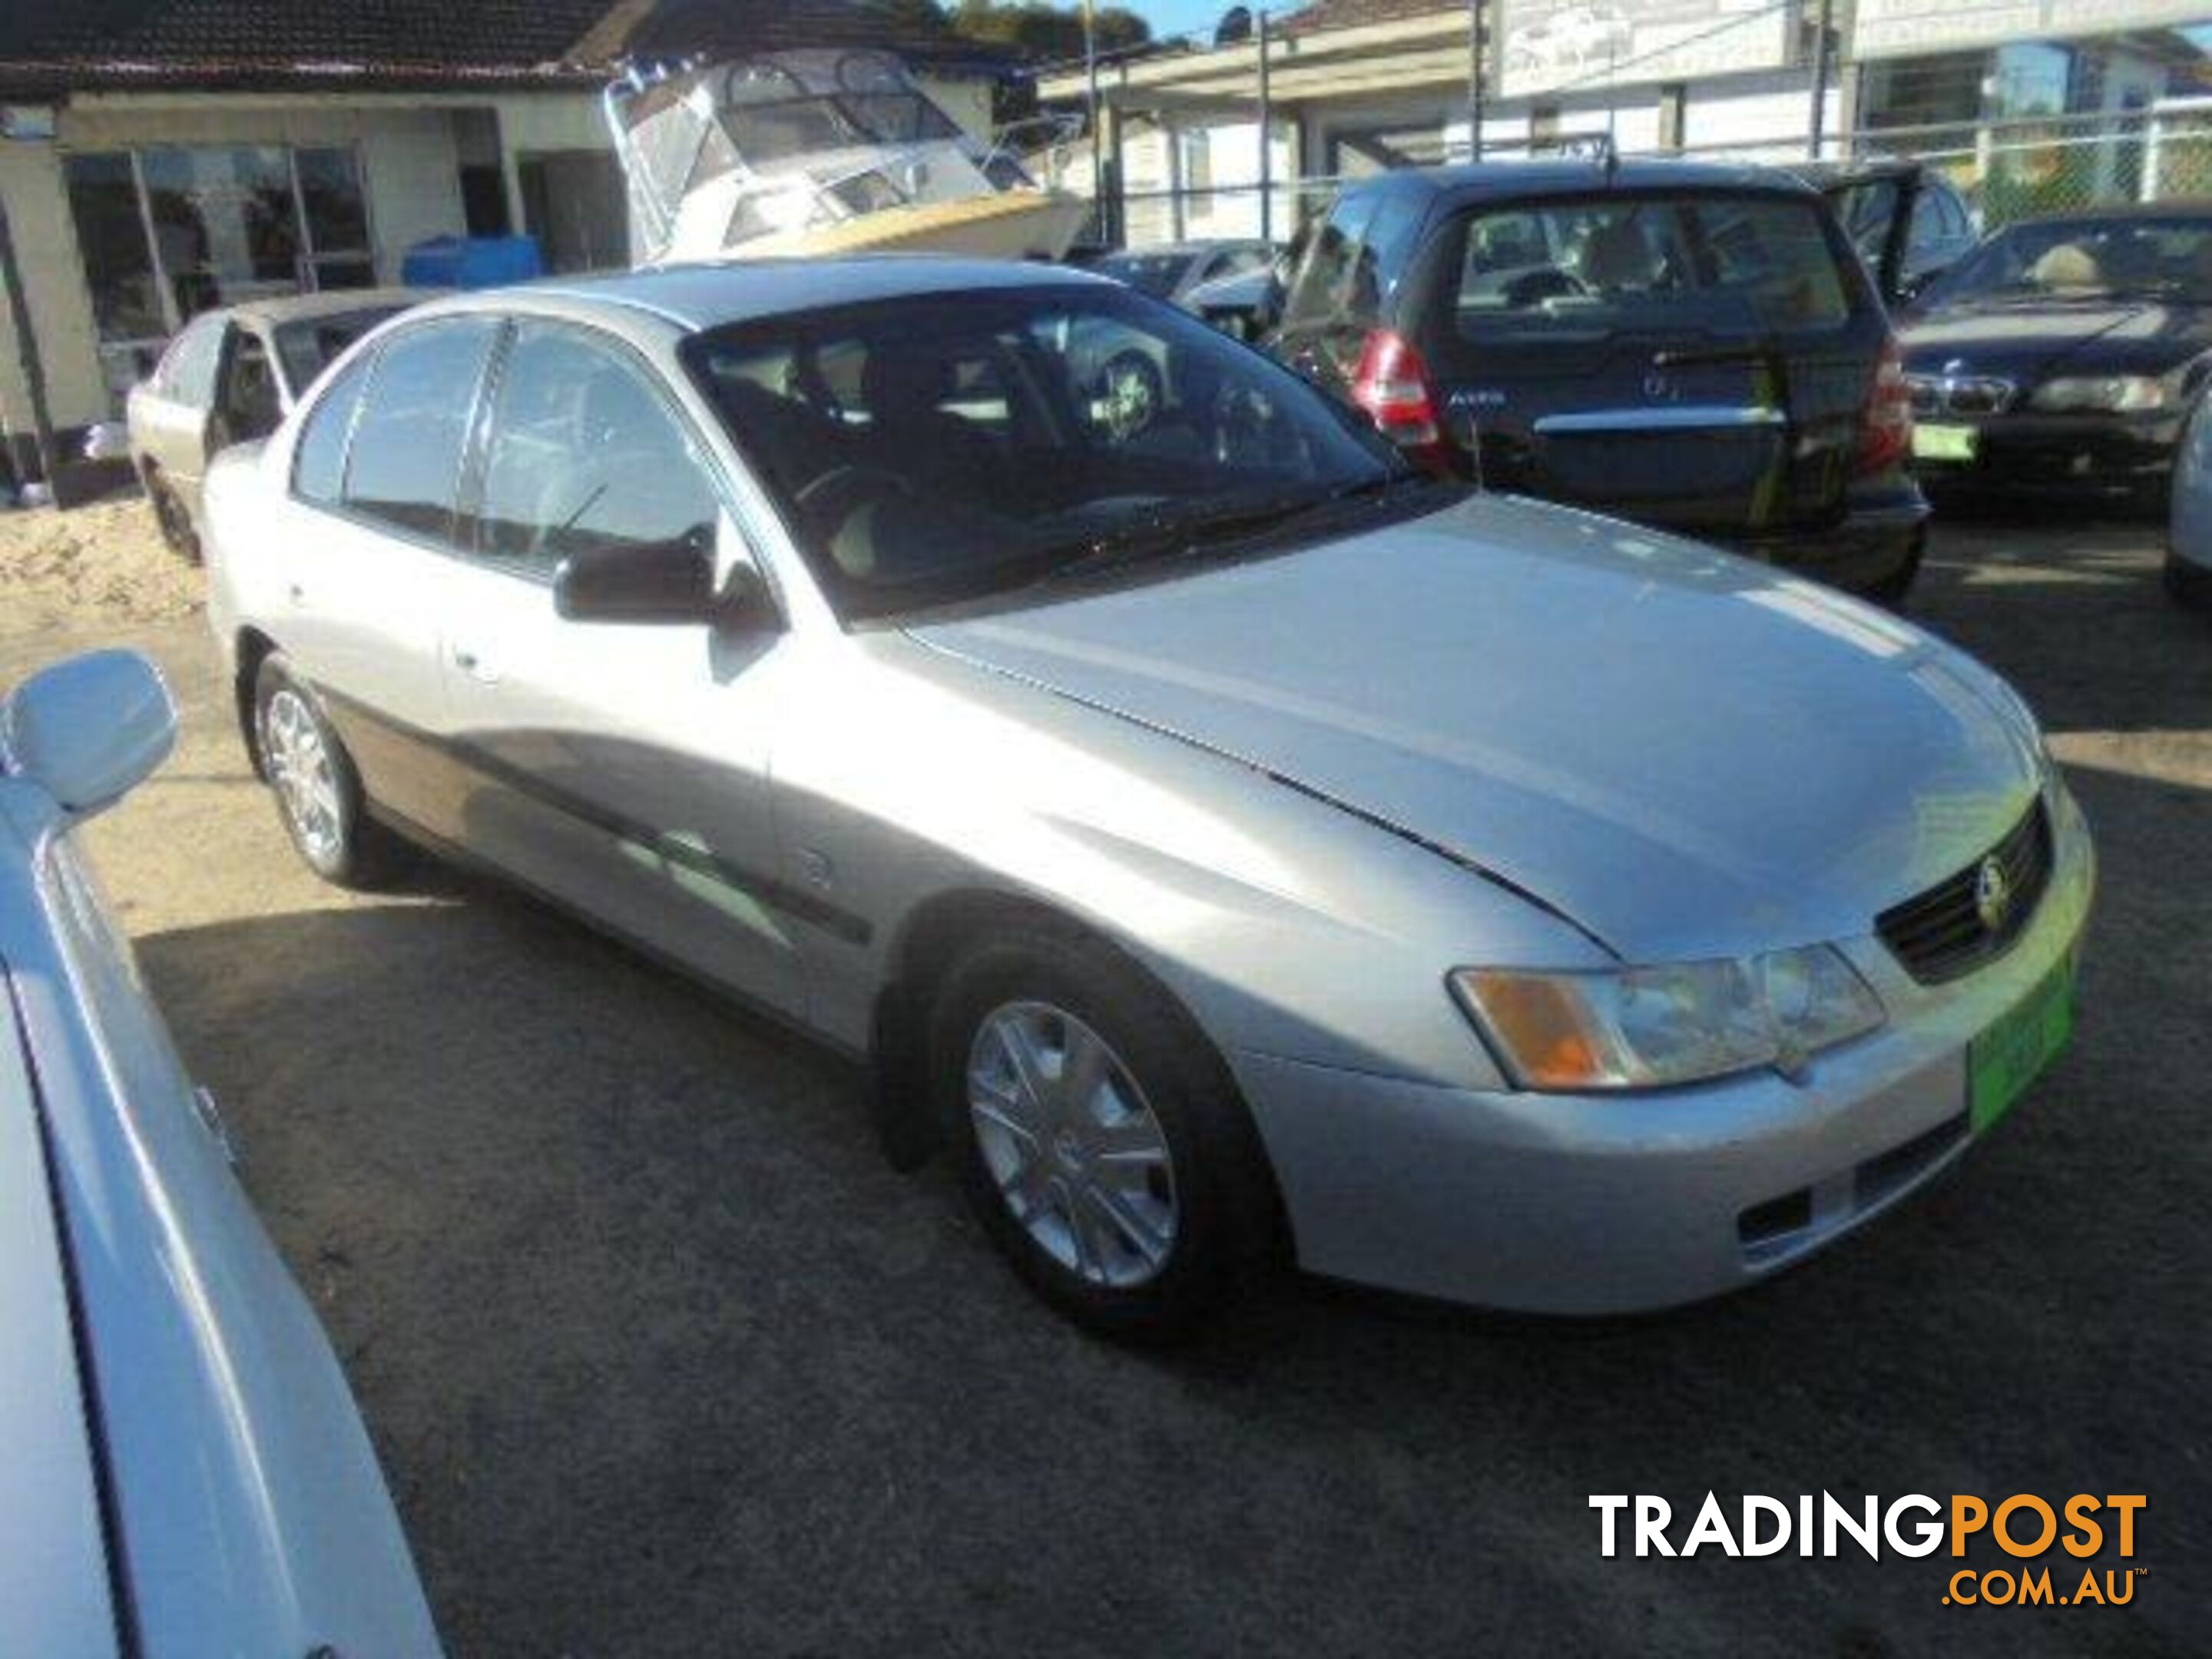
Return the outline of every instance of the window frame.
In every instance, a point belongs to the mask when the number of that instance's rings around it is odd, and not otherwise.
[[[145,337],[108,337],[97,327],[100,308],[80,248],[77,276],[95,319],[95,346],[118,410],[124,392],[117,385],[117,366],[151,349],[158,361],[175,338],[198,318],[240,301],[223,301],[187,314],[179,307],[175,289],[179,272],[170,270],[155,224],[144,163],[149,152],[273,149],[283,152],[296,247],[291,293],[330,292],[320,279],[325,267],[362,263],[374,276],[378,243],[375,208],[365,157],[359,142],[300,143],[283,136],[259,137],[248,134],[228,142],[95,144],[64,147],[61,183],[73,239],[82,236],[67,165],[74,158],[118,157],[127,164],[132,201],[162,332]],[[349,159],[360,195],[364,244],[356,249],[319,246],[308,218],[298,161],[302,152],[340,152]]]

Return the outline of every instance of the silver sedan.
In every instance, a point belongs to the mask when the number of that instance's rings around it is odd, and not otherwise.
[[[131,457],[168,546],[191,562],[199,562],[203,489],[210,459],[227,445],[266,438],[327,362],[372,327],[430,294],[430,290],[370,289],[275,297],[201,314],[177,335],[149,376],[131,391],[126,410]]]
[[[897,1157],[948,1152],[986,1224],[1030,1285],[1093,1327],[1127,1335],[1187,1328],[1270,1259],[1405,1291],[1583,1313],[1656,1307],[1745,1285],[1832,1241],[1951,1163],[1996,1123],[2066,1040],[2094,865],[2088,834],[2027,708],[1993,673],[1906,623],[1800,580],[1602,518],[1428,483],[1297,379],[1171,308],[1100,280],[1037,268],[887,258],[673,270],[438,302],[356,348],[270,442],[216,469],[210,611],[249,746],[303,858],[335,881],[379,879],[402,838],[471,859],[873,1066],[880,1131]],[[1138,411],[1087,385],[1069,345],[1110,326],[1170,365],[1163,399]]]

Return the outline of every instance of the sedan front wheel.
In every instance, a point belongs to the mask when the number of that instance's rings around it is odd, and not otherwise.
[[[1273,1243],[1273,1188],[1256,1136],[1225,1069],[1180,1008],[1109,948],[1079,936],[1041,930],[979,947],[956,968],[938,998],[930,1047],[939,1117],[976,1216],[1027,1285],[1054,1306],[1102,1334],[1133,1340],[1186,1335],[1215,1312],[1246,1268],[1264,1261]]]

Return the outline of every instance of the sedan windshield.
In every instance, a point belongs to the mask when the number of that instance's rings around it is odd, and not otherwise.
[[[685,346],[686,364],[778,504],[839,614],[855,621],[973,601],[1109,570],[1134,570],[1251,539],[1330,506],[1382,494],[1407,475],[1397,453],[1293,374],[1179,312],[1123,290],[1088,283],[922,295],[762,319],[698,336]]]
[[[1928,304],[1985,302],[2001,304],[2081,299],[2173,299],[2192,303],[2212,303],[2212,216],[2073,218],[2015,224],[1993,236],[1929,289]]]

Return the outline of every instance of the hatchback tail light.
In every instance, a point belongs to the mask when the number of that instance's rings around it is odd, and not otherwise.
[[[1400,335],[1389,329],[1375,329],[1367,333],[1348,392],[1352,401],[1370,416],[1379,430],[1394,441],[1432,463],[1441,463],[1446,456],[1438,409],[1425,363],[1417,350]]]
[[[1900,348],[1893,337],[1885,342],[1861,421],[1854,470],[1860,477],[1878,472],[1898,464],[1911,452],[1913,428],[1911,390],[1905,376]]]

